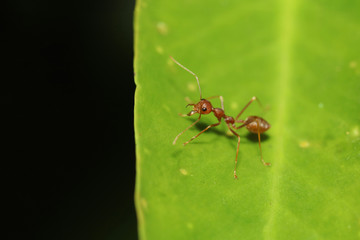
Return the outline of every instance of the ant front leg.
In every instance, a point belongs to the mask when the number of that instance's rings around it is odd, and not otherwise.
[[[178,115],[182,117],[192,116],[194,114],[198,112],[193,110],[191,111],[187,114],[185,114],[179,113]],[[191,105],[195,105],[193,104],[188,104],[187,106]]]
[[[173,145],[175,145],[178,138],[186,131],[193,126],[200,120],[201,116],[201,114],[200,114],[197,120],[194,122],[184,130],[178,134],[175,138],[173,142]],[[196,113],[195,111],[192,111],[187,114],[181,115],[183,114],[178,114],[181,116],[190,116]]]
[[[208,126],[203,130],[196,135],[194,136],[188,141],[182,144],[185,146],[186,145],[194,139],[196,138],[204,132],[208,130],[209,128],[217,126],[222,122],[220,120],[218,123],[212,124]]]

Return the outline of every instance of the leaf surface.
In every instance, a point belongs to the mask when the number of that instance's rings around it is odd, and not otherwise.
[[[136,137],[137,171],[135,194],[140,238],[144,240],[162,239],[290,239],[327,239],[360,239],[360,233],[360,43],[360,1],[259,1],[198,1],[138,0],[135,15],[135,80],[137,87],[135,99],[135,133]],[[234,181],[233,174],[237,138],[229,133],[224,122],[218,127],[208,130],[186,146],[181,145],[208,125],[217,121],[213,114],[203,115],[200,122],[180,136],[176,146],[172,145],[175,136],[196,120],[198,116],[180,117],[177,113],[188,113],[192,108],[186,108],[185,98],[198,102],[199,94],[195,78],[170,60],[170,55],[199,76],[203,97],[223,95],[226,115],[235,117],[252,97],[257,96],[266,110],[262,110],[257,103],[252,103],[242,116],[258,115],[266,119],[272,126],[268,132],[261,137],[264,160],[272,163],[271,168],[262,165],[256,136],[250,134],[244,129],[238,129],[241,139],[237,172],[239,179]],[[212,99],[213,107],[221,107],[218,99]]]

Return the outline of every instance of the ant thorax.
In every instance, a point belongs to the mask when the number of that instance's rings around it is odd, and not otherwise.
[[[215,117],[219,120],[217,121],[221,121],[221,117],[222,119],[225,115],[224,110],[220,108],[214,108],[213,110]]]

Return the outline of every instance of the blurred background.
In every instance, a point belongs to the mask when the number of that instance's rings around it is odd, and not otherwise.
[[[134,207],[135,157],[133,126],[133,102],[135,85],[133,79],[133,36],[132,25],[135,0],[73,1],[15,0],[7,2],[2,8],[2,20],[1,55],[3,60],[1,83],[1,101],[3,125],[2,132],[2,167],[4,210],[4,218],[7,222],[5,234],[8,239],[137,239],[136,215]]]

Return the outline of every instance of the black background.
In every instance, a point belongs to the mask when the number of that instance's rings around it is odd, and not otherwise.
[[[3,121],[2,134],[2,197],[5,201],[2,217],[7,223],[4,235],[9,239],[137,239],[136,218],[134,206],[135,156],[133,126],[134,83],[133,78],[133,39],[132,32],[134,0],[75,1],[13,0],[2,6],[1,66],[1,117]]]

